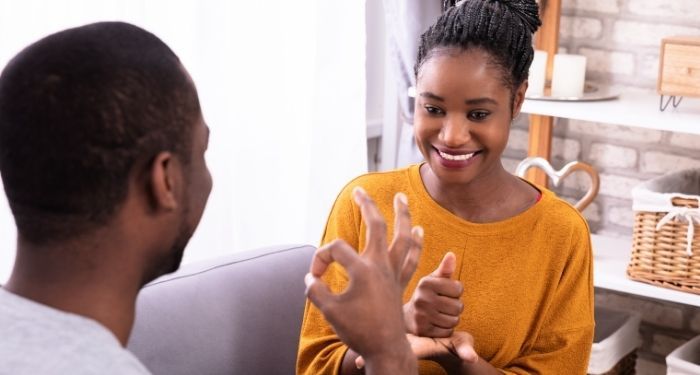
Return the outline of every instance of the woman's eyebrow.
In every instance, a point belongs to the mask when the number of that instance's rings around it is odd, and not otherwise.
[[[487,104],[498,105],[497,101],[491,98],[487,97],[483,97],[481,98],[469,99],[465,100],[465,104],[470,105]]]
[[[424,97],[438,101],[442,102],[446,101],[441,97],[433,93],[425,91],[427,92],[425,92],[420,93],[421,98],[422,97]]]

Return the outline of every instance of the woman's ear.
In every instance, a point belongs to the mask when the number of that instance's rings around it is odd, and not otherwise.
[[[164,210],[168,211],[175,210],[178,205],[177,192],[180,190],[178,184],[182,181],[179,177],[179,169],[177,161],[170,152],[160,152],[153,160],[150,166],[149,180],[150,192],[155,210]]]
[[[513,109],[512,118],[515,119],[520,113],[522,105],[525,99],[525,93],[528,87],[528,81],[526,80],[517,88],[513,97]]]

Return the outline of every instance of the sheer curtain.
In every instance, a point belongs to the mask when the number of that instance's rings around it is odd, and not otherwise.
[[[214,179],[214,187],[201,223],[186,252],[185,262],[278,243],[316,243],[320,237],[327,214],[337,193],[349,179],[366,171],[365,84],[365,1],[319,0],[276,0],[236,2],[225,0],[197,1],[131,0],[109,1],[74,0],[70,1],[0,0],[0,66],[4,67],[8,60],[26,45],[48,34],[65,28],[102,20],[123,20],[147,28],[167,42],[179,56],[197,84],[205,118],[212,131],[207,159]],[[0,283],[7,279],[14,258],[15,228],[4,194],[0,202]]]

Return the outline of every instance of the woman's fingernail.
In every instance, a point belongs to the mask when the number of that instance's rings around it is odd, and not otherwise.
[[[396,194],[398,198],[404,205],[408,205],[408,199],[406,195],[404,193],[400,192]]]
[[[424,231],[422,227],[420,226],[415,226],[413,229],[414,233],[418,236],[422,238],[423,238],[424,234]]]

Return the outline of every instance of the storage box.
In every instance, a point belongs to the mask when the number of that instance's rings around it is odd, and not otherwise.
[[[673,351],[666,357],[667,371],[667,375],[700,375],[700,337],[699,335]]]
[[[700,97],[700,37],[684,37],[679,36],[675,37],[663,38],[661,46],[659,75],[657,85],[657,90],[660,95],[677,96],[689,96]]]
[[[639,328],[641,317],[637,314],[600,308],[595,308],[595,320],[596,324],[593,344],[587,373],[591,375],[635,375],[636,355],[636,350],[641,344],[641,339],[639,333]]]
[[[686,292],[700,294],[700,211],[698,207],[700,202],[700,169],[691,169],[654,178],[634,188],[632,193],[635,216],[632,251],[627,273],[631,279]]]

